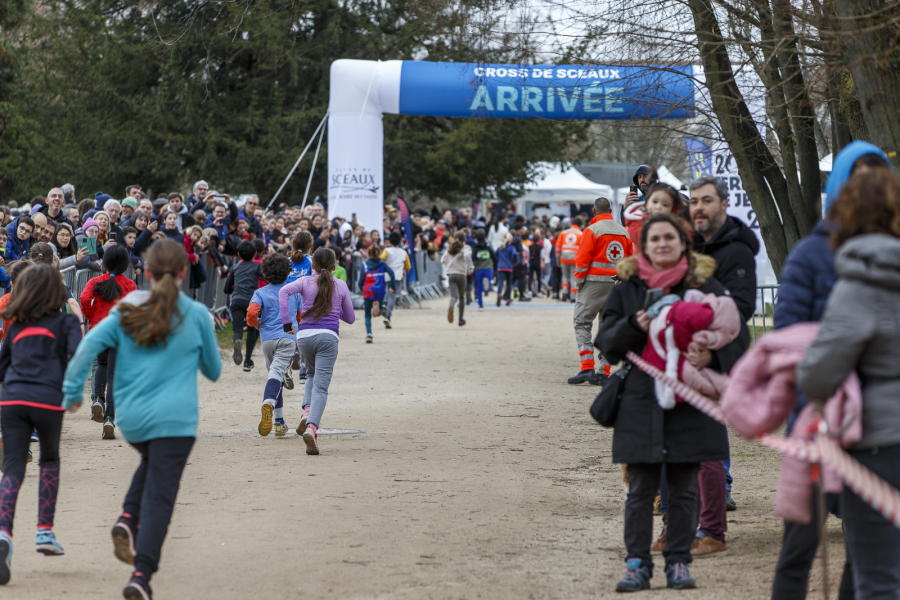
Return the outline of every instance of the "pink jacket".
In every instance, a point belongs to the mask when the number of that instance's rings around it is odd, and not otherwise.
[[[819,323],[800,323],[765,335],[739,360],[732,371],[732,379],[721,399],[720,406],[729,425],[744,437],[754,439],[779,427],[786,421],[796,402],[796,366],[817,336]],[[812,491],[811,466],[808,462],[784,456],[776,494],[775,513],[789,521],[809,523]],[[856,415],[841,437],[841,445],[846,448],[862,438],[862,394],[860,384],[855,372],[851,372],[844,384],[825,404],[825,418],[830,430],[837,431],[851,415]],[[816,432],[812,428],[816,421],[813,406],[809,404],[800,414],[793,428],[791,438],[812,440]],[[822,480],[827,492],[839,492],[842,486],[838,476],[826,469]]]

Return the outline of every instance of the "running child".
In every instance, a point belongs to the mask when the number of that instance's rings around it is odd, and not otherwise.
[[[392,231],[388,238],[390,246],[385,249],[382,253],[381,258],[394,273],[398,284],[396,291],[392,290],[388,292],[383,322],[386,329],[391,329],[391,317],[396,304],[396,299],[404,287],[406,277],[406,273],[412,269],[410,258],[408,252],[400,246],[402,239],[401,234],[397,231]]]
[[[114,245],[105,252],[103,259],[103,266],[107,273],[89,280],[80,297],[81,310],[88,322],[90,329],[94,328],[104,319],[123,296],[137,289],[136,283],[124,275],[131,261],[128,252],[122,245]],[[102,439],[115,440],[115,423],[114,380],[116,360],[116,349],[104,349],[97,354],[98,365],[91,408],[92,420],[103,424]]]
[[[380,313],[380,304],[384,301],[386,290],[385,275],[389,276],[390,280],[389,291],[394,292],[397,288],[395,275],[393,271],[381,258],[383,250],[380,245],[374,244],[367,250],[368,258],[360,274],[358,285],[363,290],[366,332],[366,343],[373,343],[373,338],[371,324],[372,317],[378,317]]]
[[[484,281],[487,280],[489,290],[491,282],[493,278],[493,266],[496,259],[494,251],[486,241],[486,235],[484,229],[479,228],[475,230],[474,235],[476,243],[473,248],[473,262],[475,270],[474,277],[474,281],[476,296],[479,307],[479,312],[483,311],[483,296],[485,293]]]
[[[251,327],[247,328],[246,358],[242,357],[242,341],[246,320],[246,315],[253,293],[258,289],[262,273],[258,263],[253,262],[257,253],[254,243],[250,241],[245,241],[238,244],[237,251],[241,261],[231,269],[227,277],[224,288],[224,294],[232,294],[230,310],[233,324],[233,360],[235,365],[240,365],[243,359],[243,371],[250,372],[254,365],[251,356],[258,337],[258,331]]]
[[[293,382],[290,376],[291,363],[297,350],[296,339],[282,328],[279,304],[279,293],[291,271],[291,260],[281,254],[268,254],[261,263],[262,273],[268,285],[257,290],[253,294],[247,313],[248,325],[259,330],[263,353],[268,371],[268,379],[265,387],[261,409],[262,415],[258,428],[259,435],[266,437],[272,430],[274,416],[275,437],[283,437],[288,429],[283,416],[283,387],[293,388]],[[289,313],[295,316],[301,308],[296,294],[289,297]]]
[[[66,301],[66,295],[57,268],[44,264],[29,265],[17,275],[15,295],[0,315],[8,324],[8,335],[0,350],[0,377],[3,383],[0,393],[0,426],[3,432],[3,477],[0,483],[0,584],[9,583],[13,543],[12,539],[13,521],[19,490],[24,479],[32,432],[38,431],[40,448],[39,505],[36,541],[37,551],[49,556],[65,554],[55,537],[53,528],[60,473],[59,446],[63,416],[63,377],[69,359],[75,352],[81,337],[80,324],[75,316],[62,311]]]
[[[292,250],[288,255],[292,263],[292,267],[291,272],[285,283],[291,283],[302,277],[310,275],[312,271],[311,260],[309,254],[312,250],[314,241],[312,235],[307,230],[303,230],[294,235],[291,242]],[[305,380],[307,373],[300,359],[299,346],[293,358],[292,366],[298,370],[298,379],[301,381]],[[293,389],[293,381],[289,372],[285,384],[288,389]],[[302,304],[300,308],[302,311]]]
[[[307,454],[318,455],[317,432],[327,401],[328,392],[338,351],[340,319],[350,325],[356,321],[348,285],[332,276],[337,261],[334,252],[327,248],[319,248],[312,256],[312,266],[317,275],[304,277],[282,287],[279,293],[279,308],[284,332],[296,333],[303,361],[308,370],[308,374],[302,407],[304,412],[296,431],[303,436]],[[289,297],[300,293],[305,310],[296,330],[292,326]]]
[[[150,246],[143,255],[152,289],[131,292],[84,339],[70,362],[63,385],[64,407],[73,412],[81,407],[83,386],[90,369],[92,357],[108,349],[116,349],[121,362],[131,369],[128,378],[121,378],[117,390],[117,423],[123,436],[142,456],[124,501],[122,513],[112,530],[115,556],[136,569],[122,595],[129,600],[148,600],[153,597],[149,580],[158,569],[162,546],[169,526],[183,470],[197,435],[198,419],[197,370],[213,382],[221,373],[221,362],[212,319],[206,307],[179,291],[187,272],[187,256],[182,242],[159,240]]]
[[[503,299],[505,299],[507,306],[512,305],[511,293],[513,281],[513,275],[515,266],[520,262],[520,257],[518,249],[513,244],[513,238],[512,234],[508,233],[504,235],[502,243],[496,253],[498,260],[498,268],[497,299],[496,304],[499,308]]]

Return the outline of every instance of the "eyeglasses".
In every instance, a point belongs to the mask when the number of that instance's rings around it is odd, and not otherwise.
[[[31,234],[33,230],[28,228],[26,227],[28,226],[20,225],[18,228],[19,231]]]
[[[49,195],[49,198],[62,198],[64,197],[63,194],[53,194]]]

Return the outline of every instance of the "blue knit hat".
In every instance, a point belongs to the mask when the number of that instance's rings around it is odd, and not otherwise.
[[[112,196],[109,195],[102,192],[97,192],[95,195],[95,207],[99,209],[103,207],[106,201],[112,199]]]
[[[832,204],[837,198],[841,190],[850,177],[853,167],[857,160],[863,156],[873,154],[882,158],[892,171],[892,164],[886,153],[875,145],[861,140],[852,142],[842,149],[834,159],[831,173],[828,178],[825,189],[826,195],[824,210],[826,216]]]

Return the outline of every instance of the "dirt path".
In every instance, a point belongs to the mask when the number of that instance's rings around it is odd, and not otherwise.
[[[245,374],[227,358],[223,376],[215,385],[201,379],[201,433],[187,469],[154,590],[157,599],[336,598],[569,599],[610,597],[623,571],[622,515],[625,496],[618,467],[610,463],[611,432],[594,424],[586,410],[598,388],[565,385],[577,362],[570,307],[555,305],[469,310],[465,329],[447,323],[445,301],[426,303],[426,310],[398,311],[391,332],[376,323],[374,345],[365,345],[361,311],[356,325],[343,328],[340,355],[323,428],[365,430],[362,434],[321,436],[322,456],[307,457],[300,437],[261,439],[255,431],[265,375],[261,356],[253,373]],[[138,456],[124,441],[101,442],[99,426],[85,412],[66,418],[63,434],[63,464],[56,532],[68,555],[49,559],[33,552],[31,544],[36,516],[36,464],[31,465],[20,497],[12,581],[0,595],[18,599],[119,597],[130,570],[113,557],[109,535]],[[770,510],[779,462],[774,452],[731,436],[737,512],[729,513],[730,556],[694,562],[692,572],[701,587],[691,598],[767,598],[780,543],[781,525]],[[831,579],[837,584],[842,553],[839,523],[830,522]],[[299,416],[302,387],[286,393],[286,419],[294,425]],[[659,559],[652,590],[641,598],[669,597]],[[815,566],[812,597],[820,597],[821,568]]]

